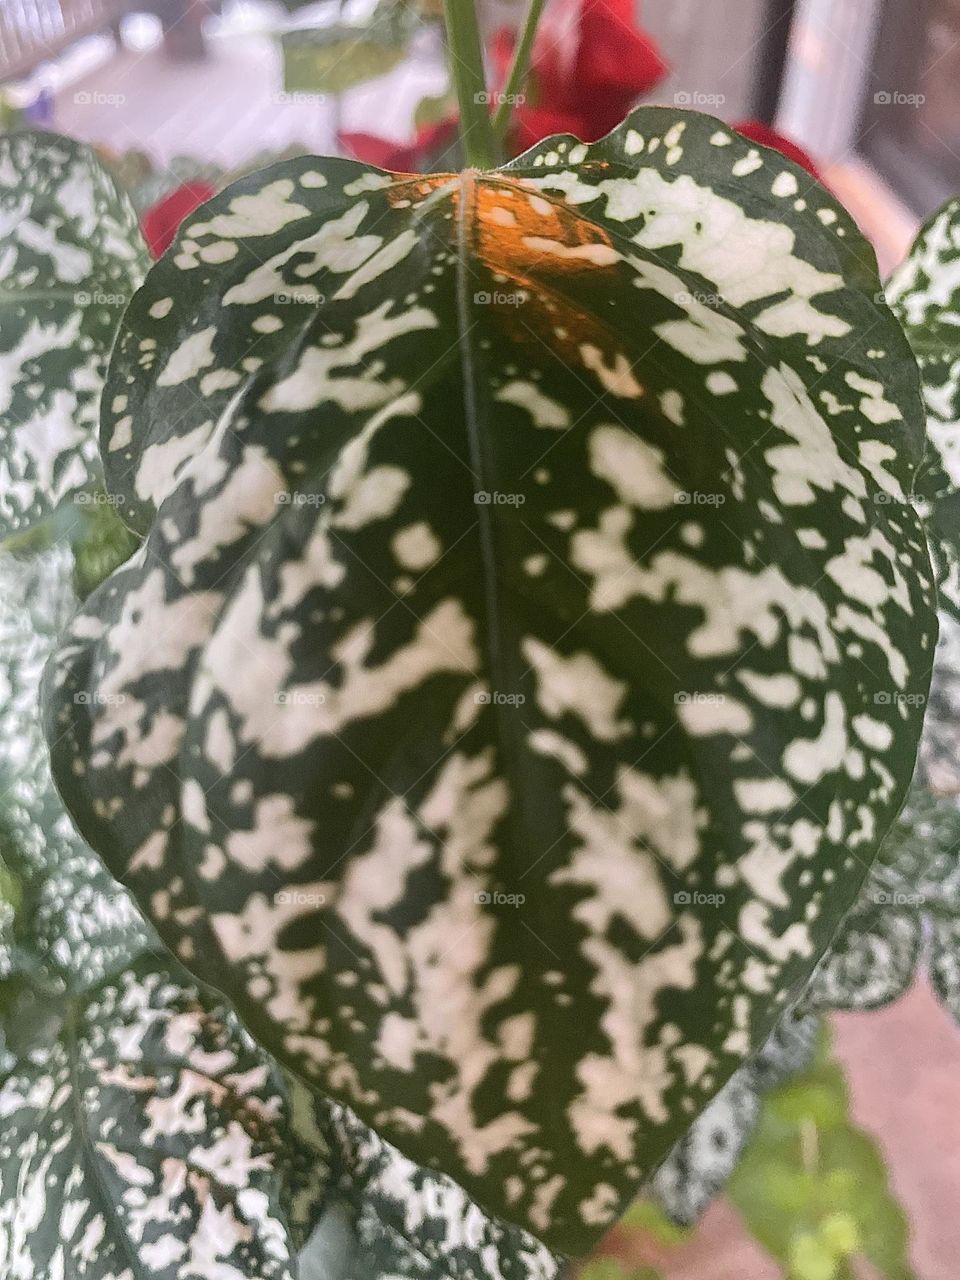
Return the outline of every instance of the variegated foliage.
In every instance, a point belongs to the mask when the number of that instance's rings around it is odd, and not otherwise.
[[[125,315],[105,394],[102,443],[110,493],[146,543],[85,603],[49,672],[48,723],[57,783],[80,826],[184,962],[228,992],[248,1026],[283,1063],[349,1106],[411,1159],[447,1171],[486,1207],[541,1234],[552,1248],[579,1253],[612,1220],[803,985],[856,892],[910,780],[933,646],[932,576],[920,526],[908,499],[924,439],[917,373],[901,330],[881,301],[871,252],[846,214],[798,169],[700,115],[645,108],[595,146],[552,138],[498,173],[393,177],[344,160],[295,159],[235,184],[188,221]]]
[[[875,1008],[889,1003],[907,991],[922,964],[945,1008],[960,1022],[960,816],[955,793],[941,796],[917,785],[890,834],[853,910],[849,914],[803,997],[805,1007],[816,1010]]]
[[[124,306],[142,279],[149,262],[132,205],[88,148],[48,133],[22,131],[0,137],[0,263],[0,540],[47,517],[61,502],[85,489],[100,473],[96,437],[101,389],[109,351]]]
[[[71,609],[71,556],[63,547],[26,559],[0,557],[0,790],[0,1116],[0,1274],[46,1280],[65,1274],[100,1280],[232,1269],[232,1280],[300,1274],[292,1256],[321,1212],[344,1212],[353,1258],[351,1280],[380,1280],[391,1274],[450,1280],[553,1280],[559,1264],[537,1240],[485,1216],[452,1181],[415,1166],[348,1113],[285,1078],[219,999],[191,981],[141,919],[126,894],[73,831],[50,784],[36,708],[40,670]],[[80,545],[80,561],[90,572],[98,560]]]
[[[341,1216],[347,1231],[347,1264],[339,1274],[352,1280],[383,1280],[393,1276],[409,1280],[556,1280],[561,1263],[536,1237],[487,1216],[452,1179],[414,1164],[365,1125],[347,1108],[321,1103],[320,1108],[337,1175],[327,1213]]]
[[[0,1269],[11,1277],[160,1275],[228,1267],[235,1278],[300,1273],[306,1262],[292,1256],[327,1199],[346,1206],[357,1280],[361,1263],[375,1280],[398,1270],[436,1278],[482,1276],[487,1280],[539,1280],[556,1275],[557,1262],[536,1240],[485,1216],[451,1181],[417,1168],[350,1115],[284,1078],[218,999],[192,982],[165,951],[124,892],[74,832],[51,785],[36,703],[42,665],[75,606],[70,579],[84,596],[130,553],[136,541],[117,520],[109,503],[90,501],[71,524],[72,552],[61,546],[31,557],[0,556],[0,1107],[5,1135],[0,1143]]]
[[[904,328],[918,361],[927,413],[928,457],[918,477],[917,498],[928,525],[930,547],[942,605],[960,619],[960,198],[948,202],[923,227],[908,256],[886,285],[886,296]]]
[[[4,683],[0,715],[0,846],[12,908],[0,916],[0,1275],[27,1280],[112,1280],[213,1274],[253,1280],[296,1277],[296,1255],[318,1210],[328,1179],[324,1141],[307,1141],[308,1127],[291,1123],[287,1082],[220,999],[196,984],[164,950],[125,894],[74,832],[51,787],[36,707],[41,666],[69,609],[70,553],[57,548],[28,560],[0,556],[0,651]]]

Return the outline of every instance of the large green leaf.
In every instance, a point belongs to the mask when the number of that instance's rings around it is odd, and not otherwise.
[[[904,263],[894,273],[886,287],[886,295],[903,326],[917,358],[927,412],[929,446],[926,464],[918,478],[917,496],[928,524],[930,544],[942,605],[960,619],[960,198],[952,199],[924,225]]]
[[[240,181],[191,218],[127,311],[112,363],[102,433],[109,490],[146,542],[84,605],[49,676],[49,732],[58,784],[83,831],[148,912],[177,956],[228,992],[248,1026],[282,1062],[350,1106],[409,1157],[452,1174],[486,1207],[542,1234],[552,1248],[579,1253],[612,1220],[802,986],[852,900],[901,801],[913,764],[933,647],[932,579],[921,529],[908,499],[924,438],[916,369],[901,330],[880,301],[872,254],[843,210],[775,153],[759,151],[709,117],[645,108],[595,146],[552,138],[499,173],[394,177],[342,160],[297,159]]]
[[[25,131],[0,137],[0,230],[3,239],[0,297],[0,540],[44,518],[60,503],[84,489],[99,468],[95,431],[106,362],[122,310],[147,269],[148,258],[133,207],[89,148],[51,134]]]
[[[0,557],[0,792],[0,1117],[0,1272],[46,1280],[65,1272],[82,1276],[153,1275],[178,1274],[176,1267],[234,1267],[231,1280],[296,1273],[291,1258],[327,1198],[346,1207],[355,1241],[350,1280],[380,1280],[393,1273],[439,1280],[553,1280],[558,1263],[537,1241],[485,1216],[454,1183],[411,1164],[344,1109],[313,1097],[284,1076],[208,989],[190,982],[138,915],[127,895],[74,833],[51,787],[36,707],[41,667],[70,611],[71,557],[63,546],[27,558]],[[99,557],[85,552],[81,562],[91,572]]]

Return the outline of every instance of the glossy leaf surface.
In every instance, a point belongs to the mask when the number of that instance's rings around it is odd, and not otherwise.
[[[935,633],[930,565],[909,494],[924,440],[916,370],[900,328],[880,302],[872,255],[847,215],[775,153],[761,152],[707,117],[647,108],[594,147],[554,138],[492,175],[390,176],[344,160],[298,159],[240,181],[189,220],[128,310],[112,364],[102,435],[110,491],[146,543],[83,607],[49,676],[49,732],[58,784],[86,836],[134,893],[178,956],[228,992],[248,1026],[280,1060],[348,1105],[412,1159],[447,1171],[487,1208],[542,1235],[552,1248],[581,1253],[625,1204],[802,986],[856,893],[911,775]]]

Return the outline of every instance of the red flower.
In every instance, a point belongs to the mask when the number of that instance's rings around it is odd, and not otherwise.
[[[556,7],[550,9],[536,36],[527,87],[528,102],[517,105],[514,117],[514,143],[522,150],[556,132],[569,132],[584,141],[595,141],[619,124],[640,97],[652,91],[669,69],[653,40],[635,25],[633,0],[576,0],[574,9],[565,15]],[[494,39],[493,52],[501,85],[505,79],[513,45],[512,32],[500,31]]]
[[[366,133],[340,133],[337,140],[341,148],[362,162],[387,170],[400,173],[417,173],[429,171],[432,162],[454,143],[457,135],[458,125],[456,117],[449,117],[437,123],[422,127],[411,144],[400,144]]]
[[[199,206],[212,198],[216,190],[207,183],[198,180],[182,184],[144,212],[141,219],[142,229],[153,259],[159,258],[173,241],[182,221]]]
[[[808,153],[796,143],[765,124],[755,121],[747,121],[736,124],[732,127],[745,138],[778,151],[787,158],[800,165],[819,181],[823,181],[819,171]]]

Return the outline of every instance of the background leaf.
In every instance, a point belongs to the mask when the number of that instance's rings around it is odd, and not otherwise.
[[[0,778],[3,790],[0,842],[8,909],[0,915],[0,1273],[52,1280],[65,1274],[97,1280],[120,1276],[176,1277],[188,1270],[254,1278],[295,1277],[295,1258],[321,1203],[328,1176],[323,1139],[292,1123],[285,1081],[218,996],[195,984],[163,949],[128,897],[74,832],[50,783],[37,706],[41,667],[72,604],[70,549],[57,546],[28,558],[0,554],[0,665],[5,685],[0,703]]]
[[[46,518],[57,506],[88,485],[99,471],[95,432],[106,362],[121,312],[146,271],[148,260],[132,206],[90,148],[51,134],[25,130],[0,137],[0,220],[4,227],[3,285],[0,291],[0,541]]]
[[[918,478],[917,496],[928,523],[930,544],[942,606],[960,618],[960,279],[957,275],[957,264],[960,260],[960,197],[947,202],[923,227],[903,264],[894,272],[886,287],[886,296],[902,324],[917,358],[926,406],[929,447],[926,463]]]
[[[759,1241],[785,1269],[785,1280],[830,1280],[839,1274],[842,1261],[862,1256],[878,1268],[885,1280],[915,1280],[908,1258],[908,1226],[902,1210],[889,1189],[884,1160],[874,1144],[849,1118],[847,1093],[841,1067],[829,1058],[825,1033],[817,1063],[804,1075],[791,1081],[766,1098],[759,1125],[731,1181],[728,1193]]]

